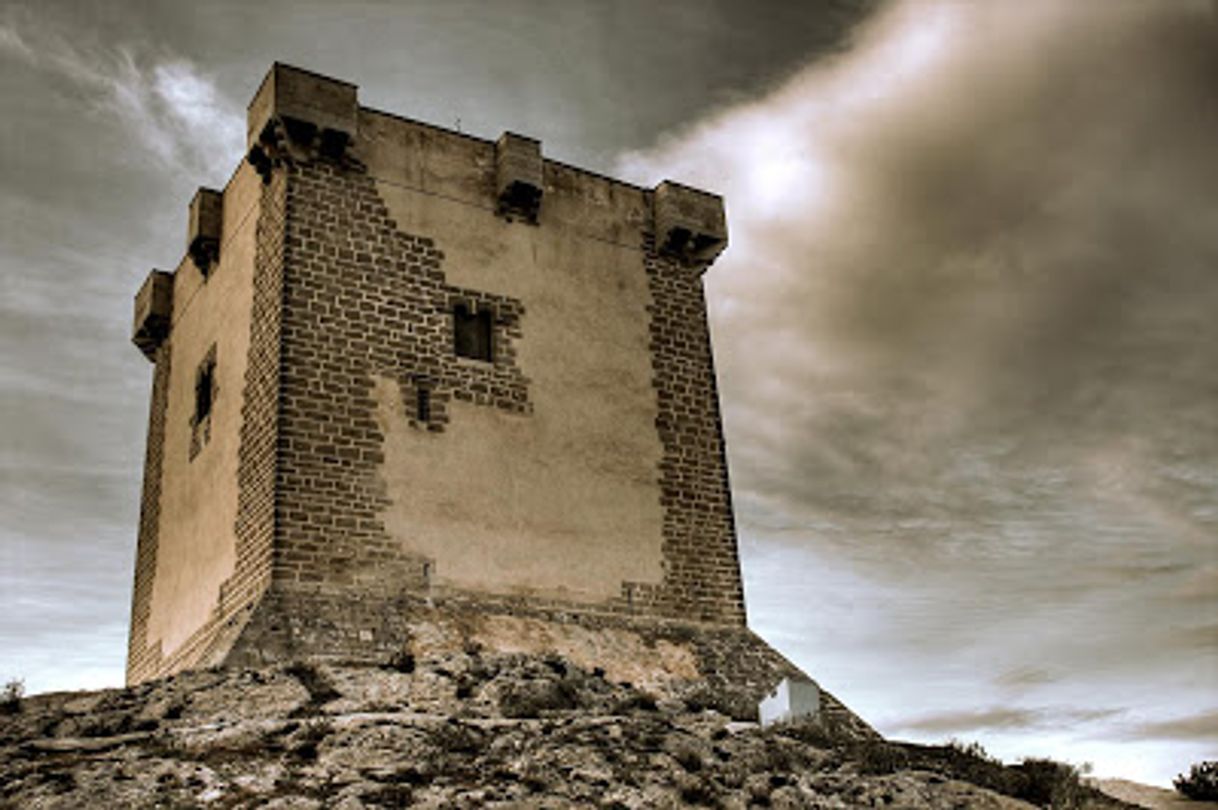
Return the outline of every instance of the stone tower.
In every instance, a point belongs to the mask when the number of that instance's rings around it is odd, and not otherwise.
[[[222,191],[200,189],[190,204],[186,253],[173,273],[153,271],[136,296],[134,342],[154,366],[127,672],[133,683],[197,666],[314,656],[379,657],[406,646],[485,645],[506,649],[552,649],[588,663],[651,678],[717,679],[761,692],[792,667],[747,630],[701,276],[727,243],[722,199],[669,181],[649,190],[543,158],[539,141],[508,132],[493,142],[362,107],[353,85],[276,63],[248,107],[248,156]]]

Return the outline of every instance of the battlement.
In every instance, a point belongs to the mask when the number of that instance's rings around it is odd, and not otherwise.
[[[277,122],[284,124],[299,140],[316,136],[333,141],[350,141],[356,137],[358,128],[358,102],[356,85],[276,62],[266,76],[247,109],[247,148],[253,148],[267,137],[267,130]]]
[[[162,271],[152,270],[135,296],[134,307],[133,343],[149,360],[153,360],[157,349],[169,333],[172,317],[173,294],[172,275]]]
[[[665,179],[652,190],[544,157],[539,139],[507,131],[494,141],[360,106],[356,84],[277,62],[265,76],[247,110],[247,162],[267,181],[275,167],[318,160],[338,165],[360,165],[372,175],[394,184],[417,184],[420,188],[493,211],[503,220],[540,226],[559,217],[599,239],[638,244],[651,239],[658,253],[674,261],[678,267],[702,274],[728,245],[723,199],[718,195]],[[186,255],[205,278],[219,260],[224,214],[224,192],[200,187],[189,204]],[[170,329],[170,318],[137,308],[132,341],[148,357]],[[401,154],[386,160],[386,142],[413,141],[410,171],[402,173]],[[547,197],[558,214],[542,217]],[[606,206],[607,199],[627,203]]]
[[[251,162],[264,171],[276,159],[273,154],[300,156],[310,150],[339,160],[349,149],[360,154],[361,112],[373,112],[359,106],[357,85],[276,62],[249,107],[247,128]],[[703,272],[727,245],[727,232],[722,197],[665,179],[651,191],[647,225],[663,252]],[[572,171],[630,188],[637,186],[543,158],[540,140],[524,135],[505,131],[496,141],[461,135],[493,147],[494,183],[488,203],[502,216],[536,224],[546,191],[553,191],[553,174]],[[444,128],[405,119],[397,119],[412,126],[430,129],[435,133],[449,133]]]
[[[360,106],[356,85],[276,62],[248,106],[247,157],[223,191],[200,188],[188,206],[186,250],[173,274],[154,271],[136,298],[133,341],[155,366],[132,618],[129,679],[140,680],[241,655],[382,653],[428,620],[415,608],[442,600],[499,616],[568,616],[572,622],[677,623],[739,629],[744,625],[743,595],[701,276],[727,244],[723,200],[669,180],[649,190],[546,158],[540,140],[510,131],[491,141]]]

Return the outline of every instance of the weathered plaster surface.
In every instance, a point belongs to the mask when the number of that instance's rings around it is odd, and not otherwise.
[[[648,341],[650,295],[636,231],[632,247],[612,240],[627,237],[612,228],[643,216],[643,194],[586,174],[544,202],[539,227],[497,218],[486,208],[481,167],[493,167],[493,148],[485,143],[369,115],[367,162],[390,214],[402,231],[427,234],[445,254],[443,269],[448,284],[513,297],[525,306],[516,359],[528,382],[532,413],[521,415],[454,401],[449,407],[450,422],[442,434],[412,429],[400,387],[386,377],[375,380],[377,419],[385,438],[384,478],[392,505],[384,516],[385,527],[407,551],[433,558],[432,581],[465,589],[538,593],[585,601],[618,598],[623,582],[660,583],[662,576],[662,512],[657,472],[663,451],[655,427],[657,409]]]
[[[160,643],[163,655],[169,655],[206,622],[217,602],[220,584],[233,573],[235,556],[233,527],[238,503],[237,474],[242,395],[249,343],[256,219],[261,184],[256,174],[244,164],[225,190],[223,238],[219,263],[212,267],[207,281],[187,258],[175,273],[175,308],[172,332],[172,367],[166,417],[158,547],[147,643]],[[216,347],[217,396],[213,406],[210,439],[192,460],[190,453],[195,376],[200,363],[213,343]]]

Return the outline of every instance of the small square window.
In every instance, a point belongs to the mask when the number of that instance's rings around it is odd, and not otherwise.
[[[492,344],[492,312],[488,309],[472,310],[468,304],[459,303],[454,306],[454,348],[457,356],[489,362],[493,361]]]

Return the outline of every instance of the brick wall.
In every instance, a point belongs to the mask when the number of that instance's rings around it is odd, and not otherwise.
[[[235,566],[208,621],[169,657],[143,644],[155,563],[165,385],[154,388],[128,678],[136,681],[223,659],[267,588],[313,586],[348,588],[351,597],[383,603],[404,593],[443,594],[430,579],[429,559],[406,551],[381,520],[389,501],[381,471],[385,439],[377,419],[373,385],[386,380],[397,386],[410,429],[443,434],[449,427],[449,405],[455,400],[528,418],[533,410],[528,379],[517,363],[517,344],[529,330],[526,301],[449,284],[443,268],[445,256],[429,236],[400,231],[369,173],[359,163],[295,155],[265,172],[257,223],[253,305],[239,444]],[[662,524],[663,577],[659,583],[622,582],[619,595],[600,602],[574,604],[536,596],[510,602],[583,616],[644,617],[743,627],[745,612],[700,270],[657,254],[649,233],[641,229],[637,265],[652,298],[647,310],[657,431],[663,455],[655,474]],[[484,363],[454,356],[451,313],[457,304],[492,313],[494,362]],[[430,395],[426,424],[413,418],[420,388]],[[493,603],[507,597],[467,593],[468,597]],[[623,187],[646,201],[648,191]]]
[[[126,675],[129,684],[156,677],[160,654],[159,648],[150,648],[146,642],[156,564],[165,427],[165,419],[171,359],[170,341],[166,339],[156,351],[149,417],[139,523]]]
[[[447,284],[442,253],[427,236],[402,233],[391,218],[372,178],[358,168],[318,159],[289,165],[274,175],[288,173],[278,485],[279,511],[273,577],[285,583],[379,586],[387,593],[429,587],[427,559],[403,552],[380,518],[389,501],[377,468],[383,463],[383,435],[375,415],[373,377],[387,378],[398,384],[407,412],[412,412],[420,381],[430,389],[430,424],[412,427],[444,431],[447,403],[454,399],[517,413],[531,412],[527,379],[516,364],[514,343],[529,326],[523,302]],[[651,349],[663,461],[656,473],[663,512],[664,580],[659,584],[623,583],[621,596],[583,610],[743,625],[745,614],[700,273],[656,254],[648,241],[639,251],[640,272],[646,272],[654,304],[651,309]],[[456,301],[493,311],[495,363],[468,362],[453,356],[451,312]]]
[[[651,352],[659,410],[656,421],[664,451],[659,473],[664,511],[664,555],[668,567],[661,589],[638,585],[631,587],[632,598],[653,601],[662,614],[720,623],[744,625],[746,619],[729,482],[701,273],[656,253],[651,237],[645,241],[645,265],[653,300],[650,310]]]
[[[659,581],[621,582],[619,594],[579,603],[552,596],[442,587],[432,580],[429,560],[386,530],[384,409],[404,408],[391,425],[445,442],[454,401],[499,412],[503,419],[540,419],[546,384],[538,367],[537,407],[517,355],[524,345],[531,362],[562,362],[563,341],[530,344],[528,301],[449,283],[443,252],[428,234],[400,230],[379,190],[425,232],[449,216],[433,202],[446,194],[496,227],[492,144],[478,140],[376,115],[370,138],[407,145],[379,166],[390,172],[401,158],[426,182],[449,183],[444,192],[409,186],[412,177],[374,178],[359,158],[295,142],[273,117],[262,127],[250,160],[263,179],[255,237],[252,313],[237,452],[235,565],[208,620],[168,657],[146,644],[160,520],[170,341],[158,351],[152,396],[128,667],[129,682],[223,661],[235,665],[309,657],[382,658],[425,635],[465,644],[489,624],[527,621],[543,638],[584,636],[592,656],[614,656],[613,643],[680,651],[696,664],[695,680],[755,699],[797,669],[747,629],[732,508],[700,267],[657,251],[649,223],[654,193],[546,162],[542,216],[530,228],[572,228],[556,256],[580,255],[579,272],[639,273],[633,299],[609,292],[609,301],[630,301],[648,320],[608,319],[613,324],[639,324],[639,334],[605,341],[640,362],[626,373],[634,386],[624,421],[629,436],[644,436],[654,413],[653,449],[631,455],[642,508],[657,506],[658,533],[635,545],[633,529],[625,532],[629,551],[660,542]],[[481,219],[448,220],[447,237],[465,257],[454,277],[474,259],[499,272],[497,249],[531,247],[533,260],[514,269],[550,273],[526,235],[497,231],[497,248],[477,244]],[[457,306],[492,314],[492,363],[455,357],[452,314]],[[862,735],[875,733],[826,692],[825,711]],[[566,314],[570,297],[556,309],[546,275],[541,284],[511,290]],[[613,246],[609,269],[578,245],[582,238]],[[604,374],[597,354],[583,377],[621,375],[621,362]],[[653,411],[640,344],[648,339]],[[404,207],[396,195],[408,188],[421,194]],[[595,277],[621,286],[623,275]],[[602,577],[613,593],[621,577]],[[580,283],[569,272],[555,283]],[[651,665],[645,649],[636,663]]]
[[[242,402],[242,418],[238,464],[238,508],[234,527],[236,557],[233,576],[221,586],[217,619],[229,622],[251,608],[269,585],[276,523],[276,474],[278,453],[281,340],[287,178],[280,174],[263,186],[257,225],[253,299],[248,358]]]
[[[241,411],[242,417],[238,455],[238,509],[235,523],[236,557],[233,575],[221,585],[218,601],[207,621],[168,656],[163,655],[160,644],[149,646],[146,640],[156,563],[157,539],[161,508],[162,460],[172,340],[166,340],[158,351],[154,378],[145,468],[127,672],[128,683],[136,683],[191,667],[215,664],[223,659],[270,581],[270,561],[275,529],[275,476],[278,425],[280,316],[282,308],[283,247],[286,178],[280,173],[262,188],[256,231],[253,313]]]

